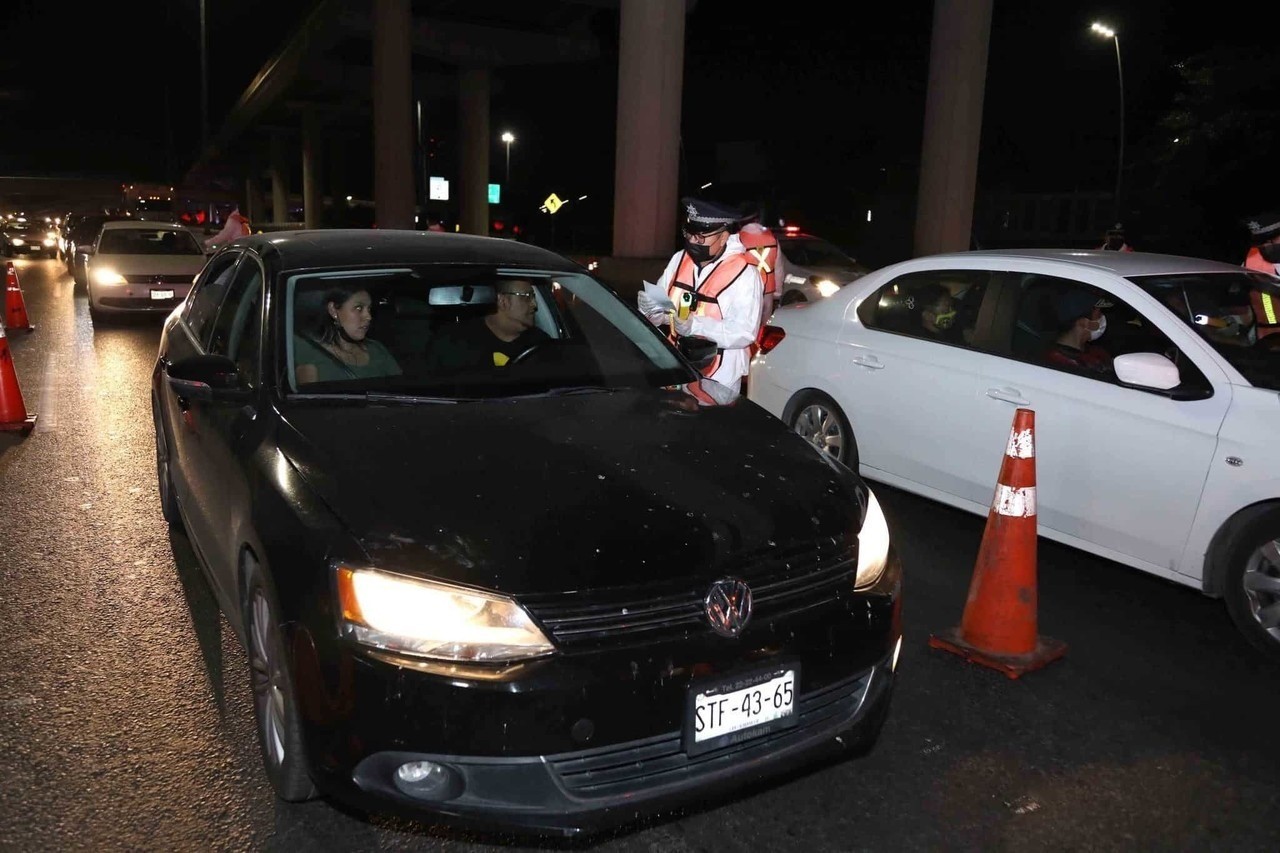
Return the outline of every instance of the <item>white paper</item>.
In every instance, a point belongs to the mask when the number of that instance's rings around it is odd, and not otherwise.
[[[645,294],[651,299],[654,305],[654,310],[675,313],[676,307],[669,297],[667,291],[653,283],[645,280],[643,284]]]

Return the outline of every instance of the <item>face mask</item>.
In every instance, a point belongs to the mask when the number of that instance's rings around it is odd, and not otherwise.
[[[709,245],[685,241],[684,247],[686,251],[695,263],[703,263],[711,259],[711,249]]]
[[[1259,250],[1264,260],[1270,263],[1276,264],[1280,263],[1280,243],[1268,243],[1259,246]]]
[[[951,328],[954,322],[957,312],[953,309],[952,311],[935,315],[934,324],[937,328],[945,330]]]
[[[1090,341],[1095,341],[1105,333],[1107,325],[1105,315],[1101,315],[1098,322],[1099,324],[1097,329],[1090,332]]]

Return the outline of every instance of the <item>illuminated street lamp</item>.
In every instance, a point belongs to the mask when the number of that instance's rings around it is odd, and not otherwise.
[[[1117,221],[1120,215],[1120,197],[1124,155],[1124,112],[1124,96],[1123,75],[1118,34],[1112,29],[1099,22],[1094,22],[1091,27],[1092,31],[1105,38],[1109,38],[1114,41],[1116,53],[1120,99],[1119,128],[1119,150],[1115,196],[1115,212]]]
[[[502,134],[501,139],[505,144],[506,148],[506,183],[510,185],[510,149],[511,143],[515,141],[515,137],[511,132],[507,131]]]

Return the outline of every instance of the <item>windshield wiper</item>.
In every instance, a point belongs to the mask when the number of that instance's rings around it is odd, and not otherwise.
[[[541,392],[511,395],[500,399],[521,399],[606,393],[613,393],[619,389],[604,386],[590,385],[581,385],[556,388]]]
[[[463,401],[457,398],[383,392],[368,392],[363,396],[370,402],[382,402],[438,404],[456,404]]]

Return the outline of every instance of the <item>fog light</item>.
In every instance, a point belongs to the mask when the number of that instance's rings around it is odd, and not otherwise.
[[[461,793],[463,787],[461,778],[453,769],[446,765],[430,761],[423,760],[404,763],[397,768],[394,775],[394,783],[397,789],[409,796],[420,799],[441,800],[452,799]]]

